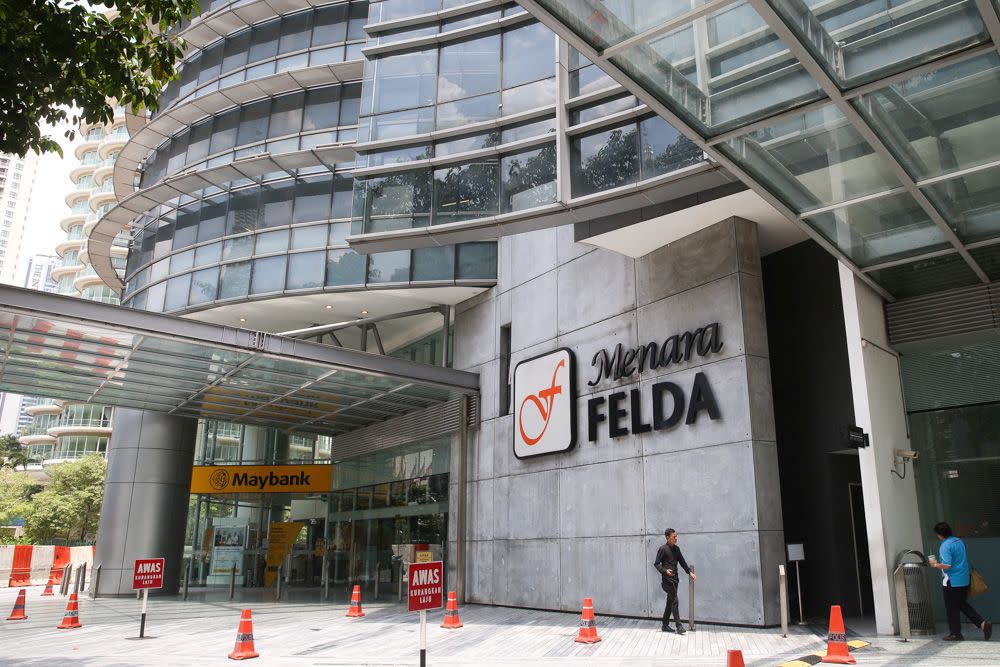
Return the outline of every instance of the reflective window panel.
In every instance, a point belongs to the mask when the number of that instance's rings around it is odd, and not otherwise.
[[[883,159],[878,156],[836,107],[830,105],[785,120],[718,145],[721,150],[782,198],[793,209],[800,212],[845,201],[901,186]]]
[[[910,195],[905,192],[860,202],[814,216],[807,217],[805,221],[820,232],[829,241],[862,267],[946,248],[950,246],[942,230],[933,223]]]

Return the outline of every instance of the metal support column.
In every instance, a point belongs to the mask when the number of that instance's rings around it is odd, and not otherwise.
[[[457,469],[458,473],[457,486],[455,568],[455,591],[459,604],[464,604],[466,567],[465,548],[466,532],[467,481],[467,454],[469,403],[469,395],[463,395],[460,400],[460,415]]]

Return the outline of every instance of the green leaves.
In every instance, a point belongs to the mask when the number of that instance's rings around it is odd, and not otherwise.
[[[176,76],[176,65],[182,54],[183,44],[171,29],[197,12],[198,0],[107,0],[87,6],[74,0],[0,0],[0,152],[24,154],[29,150],[61,153],[55,140],[41,134],[39,123],[54,125],[68,119],[67,106],[80,108],[80,121],[102,125],[113,119],[115,101],[133,109],[156,109],[158,96],[166,83]]]
[[[50,543],[54,539],[86,541],[95,538],[103,495],[104,483],[107,464],[102,456],[95,454],[76,461],[60,464],[47,469],[52,482],[41,491],[33,495],[25,515],[25,536],[35,544]]]

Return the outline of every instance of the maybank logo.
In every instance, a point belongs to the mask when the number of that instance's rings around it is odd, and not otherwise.
[[[213,494],[248,493],[307,492],[329,492],[332,481],[332,465],[241,466],[195,466],[192,470],[191,492]]]
[[[563,348],[540,356],[520,362],[515,368],[513,386],[515,419],[514,438],[514,455],[520,458],[565,451],[572,448],[575,443],[576,421],[575,417],[574,358],[570,350]]]

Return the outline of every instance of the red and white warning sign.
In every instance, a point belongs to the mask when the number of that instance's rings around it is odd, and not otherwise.
[[[164,558],[154,558],[152,559],[138,559],[135,561],[133,577],[133,590],[148,589],[159,589],[163,587]]]
[[[409,565],[408,580],[408,611],[421,611],[439,609],[443,606],[443,565],[441,561],[423,563],[413,563]]]

